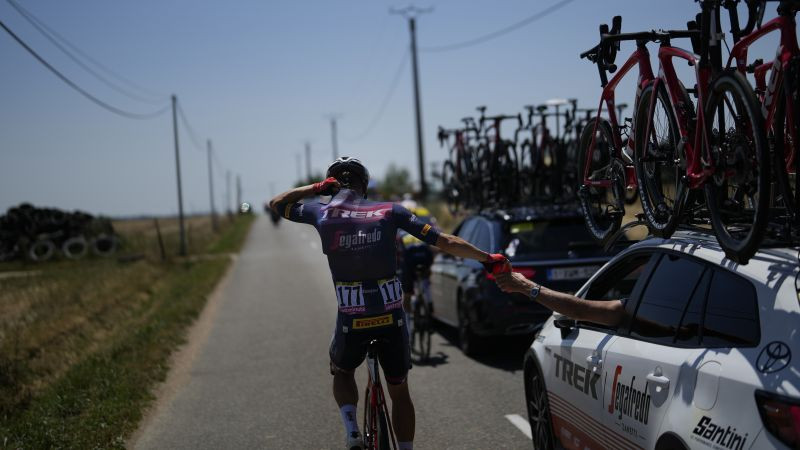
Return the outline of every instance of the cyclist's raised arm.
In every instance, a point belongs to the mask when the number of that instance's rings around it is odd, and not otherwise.
[[[601,301],[584,299],[565,293],[549,289],[533,282],[520,273],[514,272],[495,275],[497,284],[503,291],[521,293],[529,296],[532,289],[539,285],[540,290],[535,300],[547,308],[576,320],[590,322],[613,327],[619,325],[623,320],[625,313],[623,302],[619,300]]]
[[[273,198],[269,203],[270,208],[287,219],[293,221],[313,224],[316,219],[315,213],[310,211],[311,207],[304,204],[298,204],[297,202],[302,199],[323,193],[332,193],[339,189],[339,183],[333,178],[329,178],[321,182],[295,188],[280,194]],[[310,210],[305,213],[306,208]]]
[[[279,214],[284,215],[285,209],[288,206],[295,203],[301,199],[315,195],[313,184],[312,185],[302,186],[298,187],[277,195],[269,203],[270,208]]]

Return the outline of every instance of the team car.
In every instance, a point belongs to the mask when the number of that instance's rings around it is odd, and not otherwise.
[[[711,234],[703,232],[680,230],[670,239],[650,239],[637,243],[616,256],[585,283],[576,295],[585,299],[604,300],[624,299],[626,319],[614,329],[553,314],[539,332],[524,359],[525,390],[534,447],[540,449],[562,446],[569,449],[682,449],[686,448],[725,449],[800,448],[800,365],[792,353],[800,351],[799,255],[797,248],[763,248],[744,266],[727,259]]]
[[[488,210],[468,216],[453,233],[485,251],[507,255],[514,269],[532,280],[561,291],[575,292],[604,264],[611,259],[611,255],[598,245],[586,229],[582,215],[576,205],[542,205],[533,207],[522,207],[505,210]],[[497,286],[492,275],[486,272],[480,263],[440,253],[431,267],[431,293],[434,317],[441,322],[458,328],[460,347],[468,356],[484,350],[483,339],[490,336],[532,335],[550,315],[550,310],[524,298],[502,292]]]

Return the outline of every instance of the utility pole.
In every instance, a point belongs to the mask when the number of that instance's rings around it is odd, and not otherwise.
[[[174,138],[174,143],[176,167],[179,215],[179,256],[186,256],[186,246],[184,222],[181,176],[179,150],[179,143],[177,117],[176,109],[177,105],[177,98],[174,94],[171,96],[172,106]]]
[[[418,75],[418,64],[416,38],[416,18],[422,14],[431,12],[434,8],[418,8],[413,6],[409,6],[400,10],[390,9],[390,14],[394,14],[401,15],[409,21],[410,39],[410,47],[412,62],[412,67],[414,98],[416,129],[419,174],[420,182],[420,194],[423,199],[427,197],[427,184],[425,178],[425,168],[421,111],[419,82]]]
[[[213,231],[218,231],[218,226],[217,217],[215,209],[214,198],[213,178],[212,165],[212,144],[210,138],[207,141],[207,152],[208,172],[209,182],[210,204],[212,227]]]
[[[333,160],[336,160],[339,156],[338,149],[337,126],[337,119],[341,117],[341,114],[331,114],[327,116],[330,120],[332,140]]]
[[[302,156],[300,153],[296,153],[296,161],[297,175],[297,179],[298,183],[302,182],[303,181],[302,174],[302,163],[301,158],[302,160]]]
[[[309,141],[305,141],[305,147],[306,169],[306,176],[308,181],[310,181],[312,176],[311,171],[311,163],[310,159],[311,155],[311,145]]]
[[[225,196],[227,214],[230,216],[232,211],[231,210],[230,196],[231,178],[231,174],[230,170],[226,170],[226,198]]]
[[[242,202],[241,178],[237,173],[236,182],[236,191],[237,201],[236,203],[237,211],[241,208]]]

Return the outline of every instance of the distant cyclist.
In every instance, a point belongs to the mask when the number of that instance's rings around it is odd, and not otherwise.
[[[430,297],[414,292],[418,274],[422,272],[427,278],[433,261],[434,253],[428,243],[422,241],[401,228],[398,232],[399,249],[400,277],[403,289],[403,307],[408,315],[412,312],[411,298],[414,293],[428,300]],[[415,204],[409,210],[423,223],[436,226],[436,221],[428,209]],[[413,322],[409,321],[410,330],[413,334]],[[400,204],[405,205],[405,201]],[[413,318],[412,314],[409,319]]]
[[[338,312],[334,334],[330,348],[331,372],[333,376],[333,393],[345,425],[347,449],[360,449],[363,445],[357,422],[356,407],[359,396],[353,372],[365,359],[368,342],[380,338],[383,342],[378,352],[392,403],[392,419],[401,450],[412,450],[415,427],[414,408],[408,391],[407,374],[410,367],[410,351],[406,316],[402,307],[402,287],[396,276],[396,229],[402,229],[423,241],[451,254],[484,262],[489,270],[507,266],[507,260],[501,255],[489,255],[457,237],[443,233],[430,224],[426,224],[401,205],[366,200],[369,173],[365,166],[355,158],[341,157],[329,165],[325,181],[293,189],[277,196],[270,203],[272,208],[291,221],[313,225],[321,236],[323,253],[327,255],[336,293]],[[327,204],[312,200],[298,204],[301,199],[319,195],[334,195]]]

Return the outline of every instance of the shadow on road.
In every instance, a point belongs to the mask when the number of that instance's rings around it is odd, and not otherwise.
[[[412,353],[412,364],[415,366],[423,366],[436,367],[440,365],[446,364],[449,357],[446,353],[440,351],[435,353],[432,353],[426,361],[422,361],[419,357],[419,355]]]
[[[507,336],[486,338],[482,344],[481,352],[469,358],[481,364],[511,372],[522,370],[524,354],[533,342],[533,335],[529,336]],[[461,352],[459,345],[458,331],[438,322],[435,327],[436,333],[445,338],[444,346],[456,352]],[[431,355],[431,361],[440,354],[445,362],[448,355],[440,350],[437,355]]]

